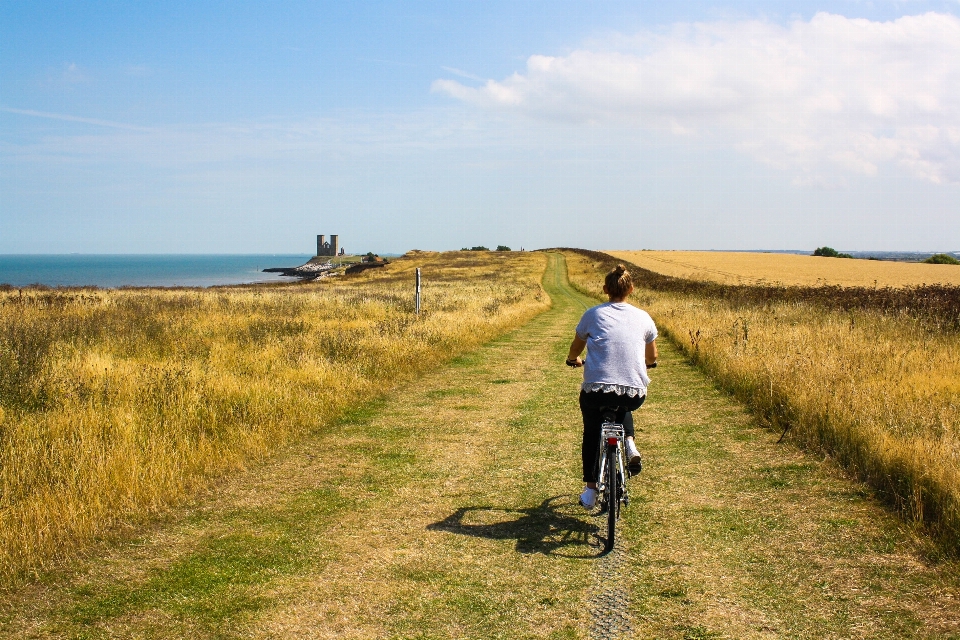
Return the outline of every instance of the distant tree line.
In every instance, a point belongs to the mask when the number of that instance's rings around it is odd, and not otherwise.
[[[831,257],[840,258],[848,258],[852,259],[854,257],[852,255],[845,253],[841,253],[830,247],[825,246],[817,248],[813,253],[813,256]]]
[[[922,261],[923,263],[934,264],[947,264],[956,265],[960,264],[960,260],[949,254],[940,253],[932,256]],[[829,246],[819,247],[813,252],[813,256],[844,258],[853,258],[851,254],[841,253],[830,247]],[[876,260],[879,258],[869,256],[868,260]]]
[[[475,246],[471,248],[464,247],[460,251],[490,251],[489,247],[481,246]],[[510,247],[503,245],[497,245],[496,251],[502,252],[507,251],[511,251]]]
[[[948,254],[939,253],[932,256],[923,261],[924,263],[933,264],[947,264],[956,265],[960,264],[960,260]]]

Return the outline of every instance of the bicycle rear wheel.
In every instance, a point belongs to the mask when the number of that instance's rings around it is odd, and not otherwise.
[[[607,501],[607,536],[605,550],[609,551],[613,549],[615,542],[616,522],[619,516],[620,502],[620,494],[617,464],[617,450],[615,446],[606,446],[606,463],[605,474]]]

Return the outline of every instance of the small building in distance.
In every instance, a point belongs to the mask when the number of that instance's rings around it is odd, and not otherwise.
[[[339,247],[338,235],[330,235],[330,242],[325,242],[325,235],[317,235],[317,256],[331,256],[344,255],[343,249]]]

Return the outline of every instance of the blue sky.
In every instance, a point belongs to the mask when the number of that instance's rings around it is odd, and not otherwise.
[[[511,2],[243,3],[77,3],[5,2],[0,5],[0,253],[307,252],[316,233],[339,233],[348,250],[390,252],[475,246],[703,249],[810,249],[825,244],[847,250],[960,250],[960,4],[956,2]]]

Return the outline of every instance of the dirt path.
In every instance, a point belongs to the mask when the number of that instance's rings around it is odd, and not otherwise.
[[[634,499],[627,511],[618,553],[598,560],[598,524],[575,504],[579,483],[578,373],[561,365],[573,328],[585,305],[594,304],[567,287],[562,259],[552,254],[544,282],[554,307],[523,327],[353,415],[266,466],[233,479],[200,506],[75,570],[8,596],[0,614],[0,634],[7,637],[520,638],[636,637],[640,638],[883,637],[955,637],[960,631],[958,568],[871,500],[868,492],[842,478],[830,464],[779,444],[665,344],[650,399],[638,416],[646,469],[631,485]]]

